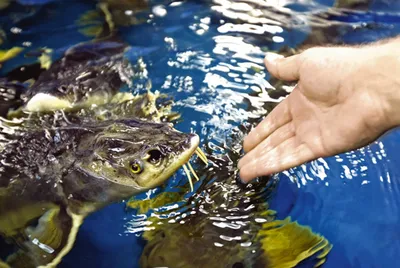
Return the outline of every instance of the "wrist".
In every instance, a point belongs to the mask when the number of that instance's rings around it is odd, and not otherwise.
[[[400,39],[396,39],[377,47],[376,58],[371,67],[376,70],[376,78],[372,78],[372,80],[376,79],[376,84],[377,86],[376,91],[381,96],[377,96],[382,100],[382,107],[384,115],[384,120],[387,120],[387,128],[392,128],[400,125]]]
[[[365,97],[364,102],[369,124],[379,129],[389,129],[400,125],[400,42],[396,40],[392,42],[378,43],[364,46],[359,49],[355,50],[354,57],[354,69],[348,77],[353,83],[353,88]]]

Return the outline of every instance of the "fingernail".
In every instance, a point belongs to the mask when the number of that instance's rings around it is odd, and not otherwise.
[[[269,61],[271,63],[275,63],[276,61],[276,60],[284,58],[284,56],[276,53],[268,52],[267,52],[265,56],[265,60]]]

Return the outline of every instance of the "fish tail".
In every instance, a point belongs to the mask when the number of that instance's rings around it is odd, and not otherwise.
[[[268,267],[279,268],[295,267],[297,265],[302,262],[310,262],[310,266],[317,267],[321,266],[326,260],[328,254],[332,248],[332,246],[326,238],[313,232],[310,227],[300,225],[296,222],[290,221],[290,216],[284,220],[280,220],[264,223],[262,229],[258,234],[264,253],[265,260],[264,261],[268,263]]]

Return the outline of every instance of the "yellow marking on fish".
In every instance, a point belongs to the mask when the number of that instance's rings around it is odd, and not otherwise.
[[[53,268],[57,266],[61,261],[64,256],[71,250],[75,242],[79,228],[83,222],[84,216],[80,215],[77,215],[73,213],[68,210],[68,214],[71,216],[72,220],[72,225],[68,238],[66,246],[62,249],[58,255],[54,258],[52,262],[46,265],[42,266],[38,266],[38,268]]]
[[[111,98],[110,103],[120,103],[131,100],[134,100],[138,98],[139,97],[132,94],[133,93],[123,92],[118,92],[118,93],[114,95],[112,99]]]
[[[115,29],[115,27],[112,16],[110,12],[107,4],[105,3],[99,3],[98,5],[100,9],[101,9],[105,16],[105,19],[110,29],[110,32],[113,32]]]
[[[75,103],[71,103],[69,100],[56,97],[49,94],[42,93],[38,93],[29,100],[24,109],[29,112],[45,112],[59,110],[63,110],[67,111],[76,110],[87,107],[106,104],[110,100],[110,96],[103,94],[97,94],[91,95],[84,101]]]
[[[0,10],[7,8],[10,4],[10,0],[0,0]]]
[[[93,23],[98,21],[101,18],[99,12],[96,10],[91,10],[86,12],[82,15],[81,16],[76,23],[79,25],[88,25],[93,24]]]
[[[76,22],[79,26],[87,26],[78,31],[85,35],[91,37],[97,37],[101,35],[104,29],[103,28],[104,23],[101,16],[99,11],[97,10],[90,10],[83,14]]]
[[[102,32],[103,31],[102,26],[92,26],[85,28],[78,31],[80,32],[86,36],[92,37],[96,37],[100,35]]]
[[[0,261],[0,268],[10,268],[10,266],[6,263],[1,260]]]
[[[72,108],[72,104],[67,100],[64,100],[51,95],[42,93],[38,93],[30,99],[26,106],[26,110],[33,112],[47,111],[65,109]]]
[[[4,62],[8,60],[17,56],[23,49],[22,47],[13,47],[13,48],[6,50],[0,50],[0,62]]]
[[[332,248],[332,246],[327,239],[320,235],[313,232],[310,227],[300,225],[296,222],[291,222],[290,216],[286,219],[263,223],[262,228],[257,235],[260,240],[262,248],[264,251],[271,267],[281,268],[290,267],[294,267],[302,261],[318,253],[316,257],[321,260],[313,267],[317,267],[323,264],[327,255]]]
[[[50,54],[51,54],[53,50],[45,48],[43,53],[39,56],[39,60],[41,67],[42,68],[48,70],[50,67],[52,63],[52,60]]]

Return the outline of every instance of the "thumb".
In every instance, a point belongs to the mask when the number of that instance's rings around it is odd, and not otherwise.
[[[281,80],[292,81],[299,80],[300,75],[299,72],[300,68],[300,64],[299,55],[296,55],[285,58],[278,54],[272,53],[267,53],[265,57],[264,62],[269,72],[275,77]]]

